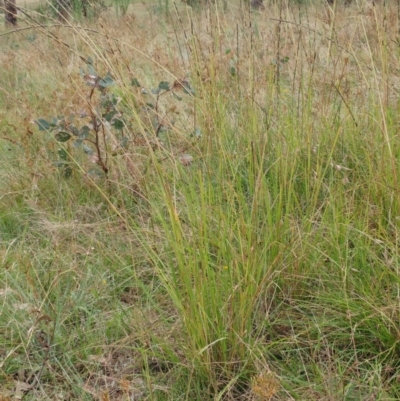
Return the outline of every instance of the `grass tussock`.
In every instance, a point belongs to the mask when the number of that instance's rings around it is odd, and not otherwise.
[[[287,3],[269,4],[266,10],[250,12],[245,4],[236,2],[225,9],[219,2],[196,10],[181,4],[133,4],[120,15],[118,7],[102,11],[98,19],[60,24],[41,8],[27,11],[17,30],[1,32],[0,127],[0,278],[0,399],[73,400],[396,400],[400,398],[399,198],[398,5],[356,2],[349,7]]]

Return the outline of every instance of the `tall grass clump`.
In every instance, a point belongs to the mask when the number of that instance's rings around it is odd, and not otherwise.
[[[374,355],[381,363],[397,354],[398,346],[398,321],[393,319],[398,281],[397,273],[381,262],[378,269],[370,258],[376,261],[377,245],[382,244],[371,224],[371,219],[377,219],[385,234],[397,225],[390,216],[398,210],[398,197],[389,194],[397,187],[398,162],[393,159],[392,149],[400,144],[386,126],[390,106],[383,109],[380,98],[380,87],[373,74],[363,78],[375,89],[363,105],[353,98],[354,103],[348,104],[336,82],[321,94],[322,65],[312,64],[307,68],[301,63],[302,49],[293,57],[292,71],[300,70],[295,77],[286,65],[288,58],[277,59],[263,71],[262,62],[252,53],[250,43],[245,44],[242,55],[240,77],[235,70],[224,69],[210,61],[207,67],[209,74],[200,81],[196,114],[202,125],[202,136],[197,142],[193,161],[189,165],[174,163],[168,171],[157,169],[159,195],[150,201],[157,224],[163,228],[159,235],[167,242],[159,251],[150,252],[171,298],[180,315],[189,343],[185,353],[208,388],[220,395],[232,387],[245,388],[261,363],[276,346],[268,331],[275,326],[268,315],[279,306],[286,305],[286,312],[311,304],[320,309],[318,316],[333,312],[331,325],[311,320],[304,329],[294,321],[287,329],[296,335],[304,330],[319,343],[317,331],[322,331],[323,341],[337,341],[339,348],[355,345],[354,331],[359,330],[360,347],[350,352],[360,352],[367,361]],[[381,280],[375,295],[363,293],[379,269]],[[369,63],[358,67],[360,72],[377,69],[374,56],[368,48]],[[340,62],[346,70],[349,55],[332,56],[332,64]],[[385,289],[394,278],[396,283],[389,301]],[[324,73],[334,76],[337,72],[324,69]],[[219,59],[217,54],[211,54],[209,60]],[[384,293],[380,306],[374,305]],[[335,313],[343,313],[339,319],[334,318]],[[330,340],[332,329],[337,336]],[[342,329],[350,331],[342,337]],[[385,126],[375,126],[379,120]],[[371,208],[378,214],[373,218]],[[338,321],[346,321],[345,328]],[[261,97],[263,108],[257,100]]]
[[[158,271],[181,317],[188,341],[186,353],[196,373],[204,380],[204,384],[217,392],[239,383],[243,384],[254,372],[254,364],[261,357],[258,353],[257,342],[261,327],[255,326],[256,311],[267,303],[267,294],[276,292],[276,281],[284,269],[280,261],[286,257],[283,247],[284,239],[288,234],[288,221],[279,217],[282,212],[279,189],[273,182],[276,177],[271,176],[271,188],[264,178],[268,174],[268,144],[265,138],[254,142],[257,135],[244,121],[239,121],[241,133],[236,131],[237,124],[227,120],[227,106],[220,97],[211,101],[206,112],[213,112],[218,114],[210,117],[218,122],[205,139],[200,139],[199,150],[191,166],[173,165],[168,176],[159,170],[159,194],[151,203],[156,224],[162,227],[161,237],[167,241],[161,252],[154,255]],[[206,154],[199,153],[204,145],[207,150]]]
[[[354,4],[345,10],[339,3],[334,8],[279,2],[255,13],[239,2],[224,9],[218,2],[202,6],[196,13],[181,5],[167,15],[151,12],[148,4],[117,18],[108,11],[96,25],[34,26],[38,36],[4,42],[3,64],[12,66],[1,71],[1,152],[4,162],[0,169],[2,200],[0,207],[1,279],[0,351],[1,382],[7,397],[13,392],[34,399],[68,399],[252,400],[399,399],[400,306],[399,301],[399,158],[396,29],[395,7]]]

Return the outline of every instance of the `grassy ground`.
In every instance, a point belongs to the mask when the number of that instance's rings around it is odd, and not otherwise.
[[[259,13],[249,13],[243,4],[205,8],[199,12],[170,4],[143,5],[124,16],[104,11],[99,20],[61,25],[35,14],[20,23],[20,31],[0,35],[0,264],[0,400],[400,400],[400,353],[399,162],[400,154],[398,12],[396,5],[359,2],[348,8],[329,9],[326,5],[271,5]]]

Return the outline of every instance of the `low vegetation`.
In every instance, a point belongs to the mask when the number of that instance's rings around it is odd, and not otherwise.
[[[137,3],[101,10],[98,18],[59,23],[48,8],[26,9],[16,28],[5,27],[1,33],[0,102],[0,400],[12,400],[387,400],[400,400],[400,239],[399,26],[397,3],[353,2],[352,6],[281,2],[253,12],[244,2],[207,4],[197,9],[174,3]]]

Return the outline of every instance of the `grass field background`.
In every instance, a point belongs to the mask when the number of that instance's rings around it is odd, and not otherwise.
[[[117,5],[88,20],[76,17],[61,25],[44,7],[27,9],[16,29],[2,28],[0,38],[0,378],[0,400],[371,400],[398,400],[400,396],[400,357],[399,160],[400,156],[399,117],[399,11],[397,3],[359,1],[346,8],[339,2],[333,9],[322,2],[299,4],[281,1],[253,13],[245,3],[203,5],[200,10],[171,2],[135,4],[126,10]]]

